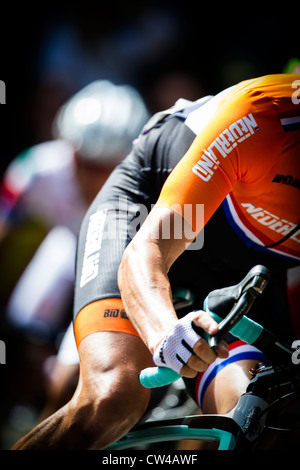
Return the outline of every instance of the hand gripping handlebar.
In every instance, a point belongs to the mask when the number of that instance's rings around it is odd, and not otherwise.
[[[208,295],[204,302],[204,310],[208,311],[219,324],[219,329],[216,335],[210,336],[199,327],[196,327],[200,336],[205,338],[212,349],[216,352],[219,341],[229,332],[240,339],[250,344],[254,344],[260,337],[264,329],[262,326],[245,316],[252,306],[257,296],[263,292],[268,282],[270,276],[268,269],[261,265],[258,265],[251,269],[242,281],[237,285],[213,291]],[[164,386],[169,384],[181,377],[179,374],[171,369],[163,367],[151,367],[141,371],[139,379],[142,385],[147,388],[152,388]]]

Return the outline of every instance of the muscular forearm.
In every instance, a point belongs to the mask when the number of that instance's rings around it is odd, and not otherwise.
[[[159,226],[169,218],[171,225],[175,217],[174,213],[160,209],[154,209],[138,233],[127,248],[124,254],[119,271],[119,285],[125,309],[128,316],[151,352],[153,352],[158,343],[167,333],[177,320],[177,316],[173,307],[171,290],[168,277],[168,271],[175,260],[187,245],[184,240],[172,239],[172,231],[169,239],[160,238],[154,234],[159,232]]]
[[[138,243],[132,243],[125,252],[119,271],[119,284],[124,305],[127,315],[137,330],[142,339],[152,353],[159,342],[177,320],[177,317],[173,307],[171,290],[167,274],[167,270],[159,248],[155,243],[147,242],[142,246]]]
[[[184,250],[188,243],[186,239],[175,237],[171,230],[169,239],[162,237],[153,237],[153,233],[160,228],[166,220],[174,221],[177,216],[170,211],[154,211],[148,218],[125,252],[119,270],[119,285],[126,312],[144,342],[154,356],[156,364],[160,365],[161,353],[164,358],[163,362],[184,376],[193,378],[197,372],[205,370],[208,364],[212,362],[216,356],[204,339],[195,333],[192,323],[200,327],[209,334],[215,334],[218,329],[218,325],[206,311],[193,312],[184,319],[179,321],[173,306],[171,290],[168,278],[168,272],[173,263]],[[218,351],[219,357],[227,357],[227,345],[220,345]],[[182,355],[178,365],[177,358],[174,363],[174,343],[176,350],[176,359],[178,351]],[[160,342],[159,353],[157,353],[157,347]],[[162,338],[167,339],[161,343]]]

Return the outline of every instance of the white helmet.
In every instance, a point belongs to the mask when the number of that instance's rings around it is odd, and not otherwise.
[[[54,136],[68,141],[73,144],[80,154],[81,158],[92,160],[96,162],[113,165],[118,162],[130,151],[133,140],[138,136],[144,125],[149,118],[148,112],[141,96],[133,87],[126,85],[117,85],[105,80],[99,80],[90,84],[74,95],[59,111],[54,122]]]

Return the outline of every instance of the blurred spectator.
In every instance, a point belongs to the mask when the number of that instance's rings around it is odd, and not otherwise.
[[[6,324],[8,329],[18,332],[28,341],[27,347],[35,347],[37,341],[53,342],[56,336],[71,318],[76,240],[81,220],[92,200],[105,182],[113,168],[121,161],[130,150],[132,142],[137,136],[148,118],[148,113],[142,97],[133,87],[126,85],[115,85],[108,81],[98,80],[87,86],[70,99],[59,111],[53,126],[55,140],[37,145],[27,150],[15,159],[8,168],[3,178],[0,195],[0,230],[2,266],[2,278],[10,270],[14,259],[18,259],[24,249],[23,231],[19,233],[22,238],[15,237],[19,227],[29,220],[37,220],[42,241],[13,289],[6,308]],[[35,355],[36,366],[40,368],[42,357]],[[12,249],[8,253],[7,248],[11,239],[13,239]],[[25,355],[21,366],[25,368]]]
[[[11,298],[8,307],[8,320],[19,327],[31,329],[38,314],[37,329],[41,328],[42,321],[46,328],[57,321],[53,306],[57,304],[57,309],[64,310],[64,304],[59,297],[60,290],[65,291],[58,282],[55,298],[46,296],[47,301],[42,296],[57,279],[50,281],[53,274],[49,263],[54,263],[57,270],[65,273],[62,277],[65,281],[73,277],[73,266],[76,238],[82,218],[87,208],[115,166],[129,152],[133,139],[137,136],[148,116],[143,100],[136,90],[129,86],[115,86],[111,82],[100,80],[89,85],[79,92],[62,107],[55,121],[54,133],[59,139],[34,146],[15,159],[9,167],[3,179],[0,197],[0,233],[2,238],[20,222],[30,216],[42,222],[49,233],[22,277]],[[62,263],[61,268],[58,261],[71,257],[69,262]],[[46,274],[50,284],[44,283]],[[44,260],[45,264],[40,263],[39,259]]]

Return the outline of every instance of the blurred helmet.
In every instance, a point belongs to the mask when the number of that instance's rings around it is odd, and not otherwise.
[[[105,164],[114,164],[118,162],[130,151],[133,141],[139,134],[149,117],[148,112],[141,96],[133,87],[126,85],[117,85],[105,80],[99,80],[90,84],[74,95],[59,111],[55,119],[53,127],[54,137],[66,140],[73,144],[82,158]]]

